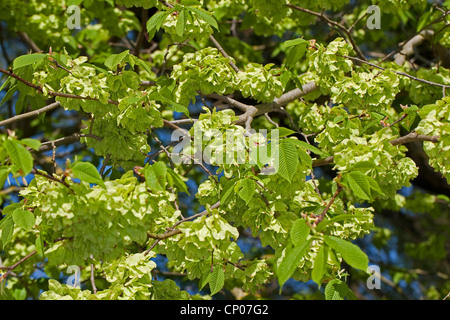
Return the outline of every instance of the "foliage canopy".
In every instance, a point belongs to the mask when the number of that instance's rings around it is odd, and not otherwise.
[[[0,240],[1,296],[10,299],[210,299],[218,296],[250,299],[284,297],[295,299],[417,298],[444,299],[450,290],[449,229],[450,153],[450,1],[400,0],[357,1],[341,0],[191,0],[169,1],[145,0],[0,0],[3,74],[0,131],[0,164],[1,200]],[[383,290],[367,289],[368,265],[380,266]],[[368,19],[379,19],[380,28],[369,28]],[[379,10],[369,14],[368,7],[375,4]],[[68,22],[78,23],[81,28],[71,29]],[[207,154],[199,162],[197,153]],[[78,271],[68,278],[74,265]],[[186,161],[174,161],[178,154]]]

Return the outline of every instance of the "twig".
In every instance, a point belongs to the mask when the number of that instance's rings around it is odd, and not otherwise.
[[[1,190],[0,191],[0,196],[3,196],[9,194],[9,193],[18,192],[24,189],[22,188],[24,187],[11,186],[5,189]]]
[[[23,32],[18,32],[18,34],[21,39],[21,40],[25,42],[29,48],[36,52],[42,52],[42,51],[34,42],[28,35],[27,33]]]
[[[134,54],[135,56],[139,56],[141,45],[144,39],[144,35],[146,32],[146,23],[148,19],[148,10],[144,9],[142,9],[141,12],[142,15],[141,20],[141,28],[138,34],[136,42],[136,45],[134,49]]]
[[[51,159],[53,163],[53,172],[51,173],[56,173],[57,164],[56,161],[56,147],[53,141],[52,143],[52,159]]]
[[[27,80],[22,78],[10,70],[7,70],[0,68],[0,72],[12,77],[18,80],[41,93],[44,94],[44,92],[43,88],[30,82]],[[79,95],[63,93],[51,91],[47,91],[47,95],[56,97],[60,97],[76,99],[87,100],[92,100],[99,101],[99,99],[98,98],[79,96]],[[109,99],[108,98],[108,103],[113,104],[118,106],[119,102]]]
[[[337,189],[336,191],[327,205],[321,214],[317,217],[318,219],[316,224],[322,221],[323,221],[324,218],[326,214],[327,213],[331,206],[334,202],[336,198],[342,189],[342,186],[338,184]]]
[[[3,274],[0,278],[0,283],[1,283],[11,274],[14,269],[18,267],[18,266],[32,257],[37,253],[37,250],[34,250],[34,251],[30,253],[24,257],[14,264],[10,266],[0,266],[0,270],[7,270],[7,272]],[[55,240],[54,243],[68,239],[70,239],[66,237],[62,237],[60,238]],[[47,243],[44,243],[44,247],[48,245]]]
[[[230,65],[237,74],[238,72],[239,74],[240,70],[235,64],[232,59],[226,52],[216,39],[215,39],[211,34],[209,38],[213,43],[214,45],[225,58],[229,59],[229,63]]]
[[[445,300],[450,297],[450,292],[442,299]]]
[[[151,233],[149,231],[148,235],[150,238],[155,239],[162,240],[181,233],[181,230],[177,229],[173,229],[169,231],[168,231],[163,234],[159,234]]]
[[[408,135],[391,140],[390,143],[395,146],[398,145],[404,144],[415,141],[429,141],[435,143],[439,142],[439,137],[437,136],[431,136],[421,135],[414,132],[412,132],[408,134]],[[330,156],[325,158],[314,160],[312,164],[312,167],[317,167],[332,164],[334,160],[334,156]]]
[[[395,146],[415,141],[429,141],[435,143],[439,142],[439,136],[433,136],[421,135],[414,132],[412,132],[402,137],[400,137],[390,141],[391,144]]]
[[[174,164],[170,154],[167,149],[155,134],[153,134],[149,129],[148,132],[154,139],[159,145],[160,147],[167,156],[168,158],[171,169],[174,169]]]
[[[443,90],[450,88],[450,85],[446,85],[438,83],[415,77],[404,72],[400,72],[398,71],[392,70],[392,72],[398,75],[404,76],[409,78],[413,80],[428,84],[433,86],[437,86],[443,88]],[[377,65],[361,59],[344,55],[342,55],[342,57],[360,62],[368,65],[383,71],[386,70],[386,69]]]
[[[111,155],[109,152],[103,160],[102,165],[99,172],[102,177],[104,172],[104,171],[111,157]]]
[[[0,278],[0,283],[2,283],[16,267],[33,256],[38,252],[35,250],[23,258],[13,265],[9,267],[0,267],[0,269],[4,269],[7,270]]]
[[[102,138],[92,134],[85,134],[75,133],[73,134],[65,137],[50,141],[42,143],[39,149],[39,152],[42,152],[47,151],[52,149],[53,145],[57,146],[69,144],[78,140],[83,137],[87,137],[95,139],[102,142]]]
[[[57,182],[63,185],[69,189],[73,194],[74,192],[68,184],[64,181],[53,176],[49,175],[45,173],[40,172],[35,168],[34,167],[31,173],[33,173],[32,174],[41,176],[53,181]]]
[[[91,265],[90,280],[94,295],[95,294],[97,293],[97,288],[95,284],[95,265],[92,263]],[[93,259],[93,255],[91,253],[90,258]]]
[[[358,23],[366,17],[367,17],[368,13],[367,11],[357,19],[348,29],[349,32],[352,32],[355,27],[356,27]]]
[[[216,180],[218,179],[206,168],[201,161],[198,161],[195,157],[191,155],[187,155],[182,153],[178,153],[176,154],[185,157],[189,157],[193,162],[201,167],[209,176],[213,178],[213,179],[216,183],[216,184],[220,183]]]
[[[37,116],[43,113],[54,109],[60,106],[60,102],[55,102],[51,104],[39,109],[25,113],[18,115],[12,117],[2,121],[0,121],[0,126],[4,126],[17,121],[28,118]]]
[[[243,266],[236,263],[234,263],[228,260],[224,261],[228,264],[229,264],[239,269],[244,271],[245,269]]]
[[[352,32],[353,28],[348,29],[344,26],[330,19],[322,13],[320,13],[304,8],[300,7],[290,4],[286,4],[286,6],[299,11],[313,15],[319,18],[324,21],[329,25],[338,29],[344,32],[347,36],[348,40],[357,54],[361,59],[365,60],[364,54],[361,50],[356,44],[352,35]]]
[[[171,237],[172,236],[179,233],[179,232],[174,233],[175,231],[173,230],[179,230],[174,228],[178,227],[177,226],[187,221],[189,221],[197,218],[198,217],[208,214],[208,210],[205,210],[201,212],[196,214],[189,217],[184,218],[178,221],[170,228],[163,234],[159,235],[152,234],[154,237],[155,235],[157,240],[149,247],[149,248],[145,253],[146,256],[162,239],[168,238],[165,236],[169,233]],[[211,211],[219,207],[220,205],[220,200],[210,207]]]
[[[268,121],[272,124],[277,128],[279,128],[279,124],[273,121],[268,114],[269,113],[265,113],[264,115]]]

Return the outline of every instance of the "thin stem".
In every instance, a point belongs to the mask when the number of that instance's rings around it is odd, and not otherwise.
[[[104,171],[111,157],[111,155],[109,152],[104,159],[102,163],[102,165],[99,172],[101,173],[99,174],[103,176]]]
[[[95,294],[97,293],[97,288],[95,284],[95,265],[93,264],[91,264],[90,280],[94,295]],[[90,255],[91,259],[93,259],[93,255],[92,254]]]
[[[156,234],[150,234],[154,237],[151,238],[155,238],[157,239],[149,248],[145,253],[146,256],[161,240],[180,233],[175,231],[177,226],[187,221],[189,221],[201,216],[208,214],[208,210],[205,210],[201,212],[196,214],[189,217],[184,218],[178,221],[170,228],[163,234],[158,235]],[[211,211],[219,207],[220,205],[220,200],[210,207]]]
[[[429,141],[435,143],[439,142],[439,136],[431,136],[421,135],[414,132],[412,132],[408,134],[408,135],[391,140],[390,143],[395,146],[398,145],[404,144],[415,141]],[[332,164],[334,160],[334,156],[330,156],[325,158],[314,160],[312,164],[312,167],[317,167]]]
[[[363,53],[359,47],[357,46],[355,41],[352,35],[352,26],[349,30],[344,26],[330,19],[322,13],[320,13],[304,8],[300,7],[290,4],[286,4],[286,6],[299,11],[313,15],[319,18],[324,21],[329,25],[338,29],[344,32],[347,36],[348,40],[357,54],[361,59],[365,60],[364,54]]]
[[[32,174],[41,176],[53,181],[57,182],[63,185],[69,189],[73,194],[74,192],[68,184],[64,181],[53,176],[49,175],[45,173],[40,172],[35,168],[34,167],[31,173],[33,173]]]
[[[39,109],[25,113],[18,115],[12,117],[2,121],[0,121],[0,126],[4,126],[17,121],[28,118],[37,116],[43,113],[54,109],[60,106],[60,102],[55,102],[51,104]]]
[[[413,80],[428,84],[433,86],[437,86],[442,88],[445,90],[446,88],[450,88],[450,85],[446,85],[437,83],[423,79],[415,77],[406,73],[393,70],[392,71],[392,72],[398,75],[404,76],[409,78]],[[377,65],[361,59],[344,55],[341,56],[343,57],[352,60],[359,61],[357,62],[363,63],[383,71],[386,70],[386,69]]]
[[[215,39],[211,34],[209,38],[213,43],[214,45],[224,57],[229,59],[229,63],[233,70],[237,73],[241,72],[240,71],[240,70],[235,64],[232,59],[226,52],[216,39]]]
[[[338,184],[338,185],[337,189],[329,202],[323,211],[318,217],[318,222],[324,221],[323,220],[326,214],[330,208],[331,206],[334,202],[336,198],[342,189],[342,186]]]

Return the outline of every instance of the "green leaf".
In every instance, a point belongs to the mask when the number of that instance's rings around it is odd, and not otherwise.
[[[198,5],[201,6],[202,4],[197,0],[181,0],[180,4],[186,6]]]
[[[279,147],[275,155],[275,162],[278,162],[278,173],[284,178],[290,183],[297,169],[298,163],[299,165],[299,160],[297,150],[295,145],[290,141],[294,139],[285,139],[280,142]]]
[[[359,171],[352,171],[345,176],[343,182],[346,182],[353,193],[358,197],[365,200],[371,200],[370,185],[366,175]]]
[[[96,167],[92,164],[88,162],[75,162],[71,167],[72,172],[75,178],[77,178],[81,180],[89,183],[93,183],[103,185],[104,183],[102,178]]]
[[[146,181],[146,182],[150,189],[157,192],[165,190],[166,184],[167,167],[166,166],[163,162],[156,162],[156,163],[150,166],[146,167],[144,174]]]
[[[327,153],[322,151],[316,147],[303,141],[294,139],[291,139],[293,143],[294,143],[299,147],[305,150],[309,150],[318,155],[323,157],[327,157],[330,155]]]
[[[277,270],[278,281],[280,286],[280,291],[285,282],[289,279],[294,272],[298,265],[301,259],[306,253],[311,243],[312,239],[304,242],[298,246],[292,247],[287,251],[286,255],[281,262]]]
[[[25,288],[17,288],[13,290],[13,296],[15,300],[25,300],[27,295],[27,292]]]
[[[182,9],[179,13],[177,18],[176,29],[176,34],[181,37],[182,36],[183,36],[186,24],[185,9]]]
[[[422,30],[430,21],[430,17],[433,15],[434,11],[432,10],[431,10],[427,12],[420,17],[417,25],[416,32],[418,32]]]
[[[11,170],[12,169],[8,166],[3,166],[1,167],[0,168],[0,188],[4,188],[3,187],[8,176]]]
[[[291,79],[293,75],[292,72],[286,69],[282,72],[280,76],[280,80],[282,84],[282,85],[285,89],[287,85]]]
[[[377,192],[381,195],[384,195],[384,193],[381,189],[377,181],[371,177],[369,176],[367,176],[367,179],[369,183],[371,190],[375,190]]]
[[[305,54],[307,50],[308,44],[309,46],[309,41],[299,38],[300,39],[289,40],[283,43],[283,48],[287,51],[286,56],[285,64],[287,68],[291,68],[295,66],[295,65]]]
[[[201,9],[196,8],[192,7],[185,7],[188,9],[192,12],[195,12],[198,18],[206,22],[217,30],[219,29],[218,26],[217,22],[214,17],[210,16],[207,12]]]
[[[34,226],[36,221],[36,219],[32,212],[29,212],[31,211],[25,209],[17,208],[17,209],[13,211],[12,216],[15,224],[20,227],[27,231],[31,230]]]
[[[307,222],[303,219],[297,219],[294,223],[291,229],[290,234],[291,240],[294,245],[294,246],[298,246],[302,244],[307,241],[307,238],[311,230],[310,229],[306,223]]]
[[[165,11],[159,11],[156,13],[148,20],[146,25],[149,36],[150,41],[153,37],[156,31],[158,31],[161,27],[169,14],[169,12]]]
[[[139,244],[144,244],[148,237],[147,233],[144,229],[130,225],[127,225],[125,229],[127,233],[131,240],[136,242]]]
[[[333,236],[329,236],[325,235],[324,240],[327,245],[340,254],[345,261],[351,266],[357,269],[362,270],[365,272],[367,271],[369,260],[367,256],[359,247],[352,243],[337,237]]]
[[[255,193],[256,185],[254,181],[246,178],[247,179],[240,180],[237,185],[238,190],[238,194],[246,203],[247,204],[250,202],[253,197]]]
[[[0,87],[0,91],[2,91],[5,87],[11,83],[14,85],[15,81],[15,79],[11,77],[7,77],[7,78],[4,82]]]
[[[321,281],[326,271],[326,267],[328,258],[328,248],[327,246],[323,244],[319,249],[315,258],[314,263],[313,269],[311,275],[312,280],[318,284],[320,287]]]
[[[233,179],[228,181],[227,182],[221,192],[221,204],[224,205],[231,199],[231,195],[234,194],[234,187],[236,182],[235,179]]]
[[[38,254],[43,257],[45,256],[44,251],[44,243],[43,238],[41,234],[39,234],[35,241],[35,247]]]
[[[158,92],[153,92],[149,95],[149,99],[164,102],[168,104],[173,110],[177,112],[181,112],[188,116],[189,116],[189,111],[187,107],[176,102],[170,98],[167,97]]]
[[[168,182],[173,186],[174,186],[179,189],[177,190],[180,192],[184,192],[188,194],[189,196],[189,192],[186,184],[175,171],[170,168],[165,167],[167,168],[166,169],[169,174],[167,177],[169,181],[170,178],[172,180]]]
[[[309,169],[313,168],[312,167],[312,159],[308,153],[304,150],[303,149],[299,149],[298,151],[298,155],[301,163],[304,169],[308,168]]]
[[[41,142],[40,141],[35,139],[26,138],[19,141],[19,142],[37,151],[38,151],[40,146],[41,146]]]
[[[150,75],[154,74],[153,73],[150,67],[147,63],[143,61],[139,58],[130,54],[129,57],[132,62],[140,67],[146,71]]]
[[[327,285],[325,289],[325,299],[328,300],[344,300],[345,298],[348,294],[350,290],[347,285],[347,284],[337,279],[332,279]]]
[[[40,61],[46,57],[47,57],[47,54],[37,53],[33,53],[35,54],[23,55],[18,57],[14,60],[13,64],[13,68],[14,70]]]
[[[1,229],[1,239],[3,246],[3,250],[12,238],[14,230],[14,221],[12,217],[12,215],[7,215],[6,217],[1,220],[1,225],[0,223]]]
[[[0,103],[0,107],[2,105],[10,99],[12,99],[11,98],[17,90],[18,89],[18,85],[12,85],[4,96]]]
[[[15,300],[14,296],[11,294],[11,290],[9,288],[2,286],[0,290],[0,301],[2,300],[6,300],[10,301]]]
[[[24,176],[30,173],[33,167],[33,159],[31,153],[23,146],[16,140],[7,139],[4,143],[4,146],[8,154],[13,165],[16,165],[20,169],[21,169]]]
[[[284,127],[281,127],[274,129],[269,132],[267,136],[267,139],[270,140],[272,139],[272,133],[276,131],[278,131],[278,138],[280,138],[288,136],[293,134],[296,133],[296,132],[290,129]]]
[[[283,49],[287,49],[294,46],[303,45],[307,46],[309,45],[309,41],[302,38],[296,38],[298,39],[289,40],[285,41],[282,45]]]
[[[316,230],[318,232],[320,232],[325,229],[328,225],[332,225],[333,223],[345,220],[358,219],[370,219],[371,217],[367,215],[359,214],[349,215],[351,214],[342,214],[340,215],[335,217],[327,220],[322,221],[321,223],[317,225]]]
[[[113,54],[106,59],[104,63],[105,66],[114,71],[117,70],[118,65],[121,65],[126,57],[127,57],[129,53],[129,49],[118,54]]]
[[[211,277],[211,273],[209,267],[203,272],[201,277],[200,280],[199,286],[199,290],[202,290],[205,285],[209,283]]]
[[[212,296],[221,290],[224,285],[225,275],[223,270],[221,266],[219,265],[215,265],[213,271],[209,280],[210,291]]]

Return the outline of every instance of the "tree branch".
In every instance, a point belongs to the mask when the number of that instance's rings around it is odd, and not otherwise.
[[[395,146],[398,145],[404,144],[415,141],[429,141],[435,143],[439,142],[439,137],[437,136],[431,136],[421,135],[414,132],[412,132],[408,134],[408,135],[391,140],[390,143]],[[321,159],[314,160],[312,164],[312,167],[317,167],[332,164],[334,160],[334,156],[329,156],[329,157]]]
[[[92,134],[87,134],[75,133],[71,135],[61,138],[55,140],[49,141],[42,143],[38,151],[41,152],[47,151],[52,149],[54,144],[54,146],[66,145],[74,142],[79,140],[83,137],[87,137],[95,139],[102,142],[102,138],[94,135]]]
[[[44,94],[43,88],[39,86],[32,83],[27,80],[22,78],[10,70],[7,70],[0,68],[0,72],[12,77],[20,81],[26,85],[38,91],[43,94]],[[87,100],[92,100],[99,101],[99,99],[97,98],[89,97],[85,97],[77,95],[64,93],[49,91],[48,90],[47,95],[56,97],[60,97],[76,99]],[[115,104],[113,105],[117,105],[120,104],[116,101],[109,99],[108,98],[108,103]]]
[[[150,238],[155,238],[157,239],[150,247],[145,253],[146,256],[161,240],[180,233],[175,231],[177,226],[187,221],[189,221],[201,216],[208,214],[208,210],[205,210],[201,212],[196,214],[189,217],[184,218],[178,221],[170,228],[163,234],[151,234],[153,237]],[[217,209],[220,205],[220,200],[210,207],[211,210]]]
[[[244,112],[239,118],[236,124],[243,124],[245,123],[248,128],[249,123],[248,122],[251,116],[251,120],[255,117],[270,112],[287,104],[305,95],[318,89],[318,87],[315,82],[309,82],[302,86],[302,88],[297,88],[285,93],[281,96],[279,98],[275,98],[273,102],[269,103],[264,103],[256,105],[248,105],[238,101],[232,98],[227,96],[223,96],[216,93],[206,95],[206,97],[222,101]]]
[[[27,46],[31,49],[36,52],[42,52],[42,51],[34,42],[25,32],[18,32],[18,35],[21,40],[26,43]]]
[[[235,64],[232,60],[232,58],[227,54],[223,48],[215,38],[214,38],[211,34],[209,38],[213,43],[214,45],[224,57],[229,59],[229,63],[230,65],[237,74],[238,72],[239,74],[240,70]]]
[[[439,136],[433,136],[421,135],[414,132],[412,132],[402,137],[400,137],[390,141],[391,144],[395,146],[398,145],[404,144],[415,141],[429,141],[435,143],[439,142]]]
[[[37,116],[41,114],[54,109],[60,106],[60,102],[55,102],[51,104],[36,110],[35,110],[25,113],[17,115],[2,121],[0,121],[0,126],[8,125],[9,124],[24,119]]]
[[[404,72],[400,72],[398,71],[392,70],[392,72],[398,75],[404,76],[409,78],[413,80],[428,84],[434,86],[440,87],[444,90],[448,88],[450,88],[450,85],[446,85],[434,82],[419,78],[416,77],[408,74]],[[344,55],[342,55],[342,57],[362,63],[366,64],[373,67],[383,71],[386,70],[386,69],[377,65],[361,59]]]
[[[300,7],[290,4],[286,4],[287,7],[318,17],[329,25],[334,27],[342,31],[347,35],[348,41],[352,46],[354,50],[361,59],[365,60],[364,54],[363,53],[360,48],[356,45],[355,41],[352,35],[352,32],[353,28],[348,29],[344,26],[330,19],[322,13],[320,13],[304,8]]]
[[[53,176],[49,175],[45,173],[40,172],[36,169],[34,167],[31,173],[35,175],[39,175],[48,179],[59,183],[63,185],[69,189],[73,194],[74,192],[71,188],[67,183],[66,181],[59,179]]]
[[[21,264],[29,259],[34,256],[37,252],[37,250],[34,250],[34,251],[30,253],[11,266],[0,266],[0,270],[7,270],[7,272],[3,274],[0,278],[0,285],[11,273],[11,272]],[[68,239],[70,238],[63,237],[62,238],[56,239],[54,242],[54,243]],[[48,245],[47,243],[44,243],[44,247]]]

